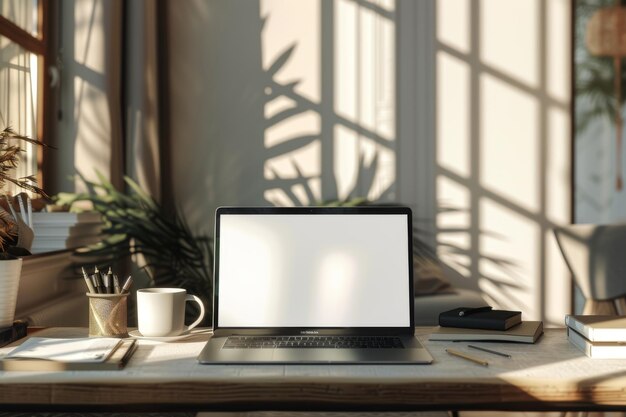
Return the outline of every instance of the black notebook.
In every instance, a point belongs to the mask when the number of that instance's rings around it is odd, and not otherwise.
[[[20,320],[16,320],[11,327],[0,329],[0,347],[4,346],[26,336],[28,326],[26,321]]]
[[[439,325],[443,327],[451,327],[477,329],[496,330],[506,330],[520,323],[521,323],[521,311],[498,310],[494,310],[489,306],[477,308],[470,308],[464,307],[458,308],[444,312],[439,315]]]

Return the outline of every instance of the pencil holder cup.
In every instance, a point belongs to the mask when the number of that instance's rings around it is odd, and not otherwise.
[[[122,294],[97,294],[87,293],[89,300],[89,337],[128,337],[127,326],[127,303],[128,293]]]

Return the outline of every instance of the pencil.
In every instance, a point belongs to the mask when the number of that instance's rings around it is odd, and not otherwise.
[[[477,346],[473,345],[468,345],[468,348],[479,350],[490,353],[505,357],[510,358],[511,358],[511,355],[493,350],[482,347]]]
[[[445,350],[448,354],[462,358],[484,366],[488,366],[488,362],[478,358],[471,356],[459,351],[451,349],[445,349]]]
[[[118,274],[113,274],[113,281],[114,289],[116,294],[120,294],[121,293],[121,289],[119,279],[117,275]]]
[[[82,273],[83,273],[83,277],[85,281],[88,288],[89,293],[96,293],[96,291],[91,281],[84,268],[85,267],[81,267]]]
[[[121,293],[123,294],[128,293],[133,280],[132,281],[132,276],[129,275],[122,288]]]

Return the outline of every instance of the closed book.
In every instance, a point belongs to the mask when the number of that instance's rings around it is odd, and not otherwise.
[[[569,327],[567,328],[568,340],[589,357],[603,359],[626,359],[626,342],[593,342],[587,339],[582,335]]]
[[[71,248],[75,247],[84,246],[102,241],[104,237],[101,235],[90,235],[92,236],[69,237],[66,238],[62,237],[55,238],[45,237],[35,237],[33,243],[33,247],[54,247]]]
[[[62,225],[60,224],[71,225],[87,223],[97,223],[102,222],[102,217],[100,213],[96,212],[83,212],[79,213],[69,212],[34,212],[32,214],[33,222],[35,226],[34,230],[36,231],[38,226],[51,224]]]
[[[626,317],[621,316],[599,315],[566,315],[565,320],[566,326],[573,329],[587,339],[593,342],[626,342]]]
[[[444,312],[439,315],[439,325],[443,327],[449,327],[492,330],[506,330],[520,323],[521,323],[521,311],[495,310],[488,308],[458,308]]]
[[[66,360],[47,357],[11,357],[11,353],[6,357],[0,361],[0,370],[5,371],[48,371],[52,372],[69,371],[96,370],[118,370],[124,368],[132,356],[137,347],[136,339],[120,339],[118,344],[100,361],[76,359],[77,360]]]
[[[4,346],[26,336],[27,332],[27,322],[22,320],[16,320],[11,327],[0,329],[0,347]]]
[[[60,238],[77,237],[98,235],[102,233],[103,223],[85,223],[83,224],[68,225],[46,224],[38,225],[35,231],[36,238]]]
[[[540,321],[524,321],[518,325],[507,330],[496,330],[474,329],[446,327],[439,327],[430,334],[429,340],[434,341],[499,341],[504,342],[535,343],[538,338],[543,334],[543,323]]]

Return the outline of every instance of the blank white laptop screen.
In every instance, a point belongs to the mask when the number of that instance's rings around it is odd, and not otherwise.
[[[371,215],[367,214],[341,215],[255,214],[223,214],[220,221],[218,305],[218,327],[406,327],[410,325],[410,296],[408,246],[408,216],[404,214]]]

